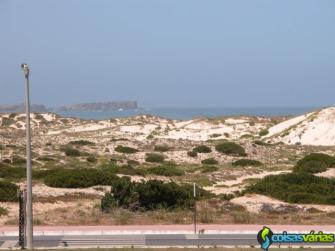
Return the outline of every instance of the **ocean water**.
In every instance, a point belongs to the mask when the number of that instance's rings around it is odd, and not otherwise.
[[[59,115],[67,117],[75,117],[85,119],[103,119],[123,117],[127,117],[137,115],[149,114],[171,119],[185,120],[200,117],[210,117],[210,118],[222,116],[241,116],[239,115],[258,116],[270,117],[277,116],[295,116],[307,113],[308,112],[319,109],[321,107],[259,107],[233,108],[224,107],[222,108],[162,108],[140,109],[134,110],[112,111],[105,112],[91,111],[83,111],[77,112],[73,111],[69,112],[58,112]]]

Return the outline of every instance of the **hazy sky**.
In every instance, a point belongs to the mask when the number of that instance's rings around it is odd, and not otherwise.
[[[189,107],[258,106],[313,106],[335,104],[335,0],[329,0],[198,0],[56,0],[0,0],[0,103],[17,103],[23,100],[23,75],[20,69],[21,62],[29,62],[31,69],[31,94],[33,103],[42,103],[50,106],[83,102],[118,100],[137,100],[142,107]]]

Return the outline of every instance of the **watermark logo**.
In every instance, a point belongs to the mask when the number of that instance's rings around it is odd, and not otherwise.
[[[272,243],[272,239],[273,233],[270,228],[264,226],[262,230],[258,232],[257,239],[260,244],[262,249],[264,250],[268,250],[269,247]]]
[[[273,233],[269,227],[263,227],[263,229],[259,231],[257,235],[257,239],[262,249],[267,251],[271,244],[275,243],[280,244],[286,244],[309,243],[334,243],[335,239],[335,235],[328,233],[323,233],[322,231],[316,232],[312,229],[309,234],[295,233],[287,233],[287,231],[283,231],[282,233]]]

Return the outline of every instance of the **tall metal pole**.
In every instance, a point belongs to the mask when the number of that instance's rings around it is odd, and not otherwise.
[[[194,235],[196,235],[196,185],[197,184],[193,183],[193,188],[194,204]]]
[[[27,176],[27,193],[26,214],[26,227],[27,241],[26,245],[27,249],[33,249],[33,224],[32,201],[32,177],[31,154],[31,139],[30,116],[30,109],[29,86],[29,68],[27,64],[22,64],[21,67],[24,73],[26,82],[25,85],[25,93],[26,97],[25,99],[26,105],[25,103],[26,113],[26,160],[27,168],[26,166]]]

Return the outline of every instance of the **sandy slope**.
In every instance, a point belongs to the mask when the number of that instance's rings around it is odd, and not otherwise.
[[[269,129],[269,134],[264,137],[265,139],[270,140],[274,142],[283,142],[287,144],[317,145],[326,146],[330,146],[335,145],[335,107],[330,107],[304,115],[285,121],[274,126]]]

